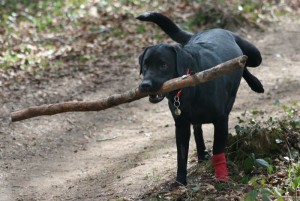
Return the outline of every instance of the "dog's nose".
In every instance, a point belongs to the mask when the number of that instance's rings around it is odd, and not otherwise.
[[[152,82],[153,81],[147,80],[143,80],[139,87],[141,91],[148,91],[153,87]]]

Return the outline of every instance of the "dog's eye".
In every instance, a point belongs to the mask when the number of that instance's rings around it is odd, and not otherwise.
[[[144,73],[147,69],[147,65],[144,64],[143,67],[143,68]]]
[[[167,70],[168,69],[168,65],[166,64],[162,64],[160,67],[161,70]]]

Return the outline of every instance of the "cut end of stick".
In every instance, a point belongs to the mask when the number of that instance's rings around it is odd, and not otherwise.
[[[239,66],[242,68],[244,68],[246,64],[246,62],[248,58],[248,56],[244,55],[238,58],[240,58],[239,63],[241,64]]]

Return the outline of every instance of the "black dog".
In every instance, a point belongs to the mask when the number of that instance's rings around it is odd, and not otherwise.
[[[221,181],[228,182],[228,175],[224,151],[228,134],[228,116],[233,106],[242,76],[253,91],[260,93],[264,92],[263,87],[259,80],[248,71],[246,67],[242,70],[237,71],[200,85],[186,88],[166,94],[171,112],[175,121],[176,131],[177,159],[177,176],[176,181],[172,186],[186,185],[187,164],[190,134],[191,133],[190,126],[193,125],[198,157],[199,162],[206,160],[210,157],[206,149],[203,138],[202,128],[202,124],[211,123],[214,125],[214,133],[213,154],[212,161],[214,166],[216,178]],[[255,67],[260,66],[262,59],[259,50],[253,45],[232,32],[221,29],[214,29],[193,34],[183,31],[168,18],[160,13],[148,13],[139,16],[137,20],[155,22],[161,29],[180,45],[173,45],[161,44],[147,47],[143,53],[139,58],[140,68],[143,75],[143,80],[139,87],[141,91],[148,92],[153,92],[158,91],[164,82],[173,78],[182,76],[192,72],[199,72],[210,68],[224,62],[242,55],[248,55],[246,66]],[[162,100],[164,96],[158,95],[149,97],[150,102],[156,103]]]

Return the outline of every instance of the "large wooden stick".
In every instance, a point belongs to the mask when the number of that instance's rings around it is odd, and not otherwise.
[[[148,93],[141,93],[138,88],[126,92],[122,94],[118,94],[110,96],[106,98],[95,101],[90,101],[66,102],[54,104],[47,105],[35,106],[31,107],[11,113],[11,122],[19,121],[30,118],[45,115],[52,115],[60,113],[70,112],[89,111],[97,111],[104,110],[111,107],[125,103],[128,103],[140,99],[151,94]],[[161,89],[154,94],[165,94],[171,91],[186,87],[192,86],[212,80],[220,76],[233,71],[240,69],[244,67],[248,56],[241,56],[218,65],[212,68],[195,74],[190,76],[185,77],[181,77],[170,80],[164,83]]]

